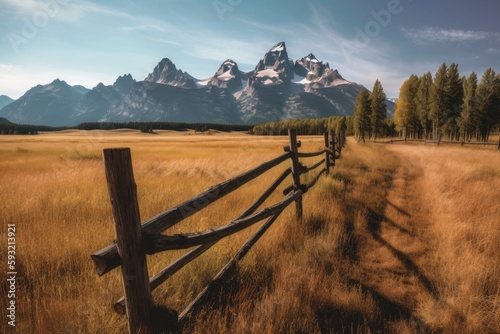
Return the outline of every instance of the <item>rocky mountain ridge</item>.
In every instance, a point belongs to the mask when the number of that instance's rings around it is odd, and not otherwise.
[[[222,63],[213,76],[203,79],[197,79],[179,68],[168,58],[163,58],[143,81],[137,81],[129,74],[121,76],[111,85],[99,84],[90,90],[80,86],[71,86],[58,78],[48,85],[36,85],[16,101],[12,101],[0,110],[0,117],[5,117],[16,123],[61,126],[96,121],[154,121],[227,123],[232,124],[253,124],[295,118],[319,118],[333,116],[352,115],[355,100],[362,86],[346,80],[327,63],[320,61],[311,53],[295,62],[289,58],[285,43],[281,42],[271,48],[257,64],[254,70],[247,73],[241,71],[234,60],[228,59]],[[387,101],[389,114],[393,111],[394,104]]]

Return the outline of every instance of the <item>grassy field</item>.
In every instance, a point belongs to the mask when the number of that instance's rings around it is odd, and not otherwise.
[[[324,176],[304,199],[304,222],[295,222],[293,206],[285,212],[242,262],[233,281],[220,293],[224,302],[207,306],[185,329],[190,333],[427,333],[496,333],[500,327],[500,239],[498,198],[500,186],[499,152],[492,149],[451,147],[446,146],[358,144],[351,140],[329,176]],[[201,135],[192,132],[147,134],[128,130],[113,131],[71,131],[33,136],[0,136],[0,221],[2,225],[0,254],[5,258],[6,225],[15,223],[17,231],[17,331],[23,333],[124,333],[127,322],[111,310],[112,303],[121,296],[122,289],[118,270],[98,278],[89,255],[114,240],[114,231],[101,154],[103,147],[131,147],[142,220],[147,219],[216,184],[283,153],[287,137],[256,137],[240,134]],[[181,311],[258,226],[223,241],[177,274],[153,293],[155,302]],[[197,231],[222,225],[238,216],[288,164],[281,166],[172,229],[168,234]],[[184,252],[169,252],[148,257],[150,275],[154,274]],[[302,151],[322,149],[322,137],[302,137]],[[6,281],[2,279],[0,306],[6,309]],[[0,332],[8,333],[5,318],[1,323]],[[279,200],[279,192],[268,203]]]

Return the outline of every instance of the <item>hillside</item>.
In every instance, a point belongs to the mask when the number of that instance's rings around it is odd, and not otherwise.
[[[14,100],[11,98],[5,95],[0,95],[0,110],[4,107],[13,102]]]

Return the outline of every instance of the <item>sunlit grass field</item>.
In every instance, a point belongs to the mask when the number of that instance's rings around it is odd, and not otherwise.
[[[495,150],[441,146],[358,144],[350,140],[337,165],[304,198],[304,222],[295,221],[294,205],[289,207],[239,266],[233,282],[220,293],[225,303],[209,305],[188,323],[186,333],[374,333],[418,333],[441,331],[445,333],[493,333],[500,328],[500,268],[499,201],[500,177],[499,152]],[[111,131],[70,131],[32,136],[0,136],[0,191],[1,255],[5,258],[6,224],[17,224],[17,332],[25,333],[126,333],[126,318],[113,313],[112,304],[123,294],[119,269],[98,278],[89,256],[114,240],[114,229],[101,152],[107,147],[131,147],[142,221],[149,218],[223,181],[282,154],[288,137],[258,137],[235,133],[196,134],[189,131],[146,134],[130,130]],[[259,224],[248,230],[222,241],[153,292],[154,302],[181,311],[257,228]],[[290,163],[286,162],[171,229],[168,234],[199,231],[223,225],[235,218],[254,201]],[[162,269],[185,250],[148,256],[150,276]],[[303,152],[323,149],[323,137],[301,137]],[[266,204],[280,201],[283,188],[291,183],[290,178]],[[5,283],[1,283],[1,308],[6,309]],[[0,333],[7,332],[6,321],[1,321]]]

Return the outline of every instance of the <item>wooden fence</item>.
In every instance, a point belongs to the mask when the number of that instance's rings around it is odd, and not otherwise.
[[[105,171],[115,225],[117,241],[91,255],[97,274],[101,276],[120,266],[125,295],[114,304],[114,309],[118,314],[127,314],[129,333],[174,333],[180,330],[190,314],[202,306],[210,291],[224,281],[242,258],[273,223],[288,205],[294,202],[298,221],[302,220],[302,196],[315,184],[322,174],[328,174],[345,145],[345,134],[324,133],[325,148],[319,152],[305,153],[297,151],[301,144],[297,140],[296,131],[292,129],[289,132],[290,145],[284,147],[284,154],[238,176],[210,188],[204,192],[148,220],[141,224],[135,181],[133,174],[130,148],[104,149]],[[203,291],[179,314],[175,311],[153,306],[151,292],[175,273],[209,249],[220,240],[265,219],[267,219],[260,228],[219,272]],[[161,233],[266,172],[288,160],[291,164],[252,205],[227,225],[201,232],[168,236]],[[195,247],[150,279],[148,273],[146,255],[169,250],[183,249]],[[279,203],[256,211],[291,173],[293,183],[284,190],[284,197]],[[316,169],[323,165],[325,167],[307,184],[301,184],[301,175]],[[300,163],[300,158],[319,157],[323,155],[323,159],[308,167]]]

